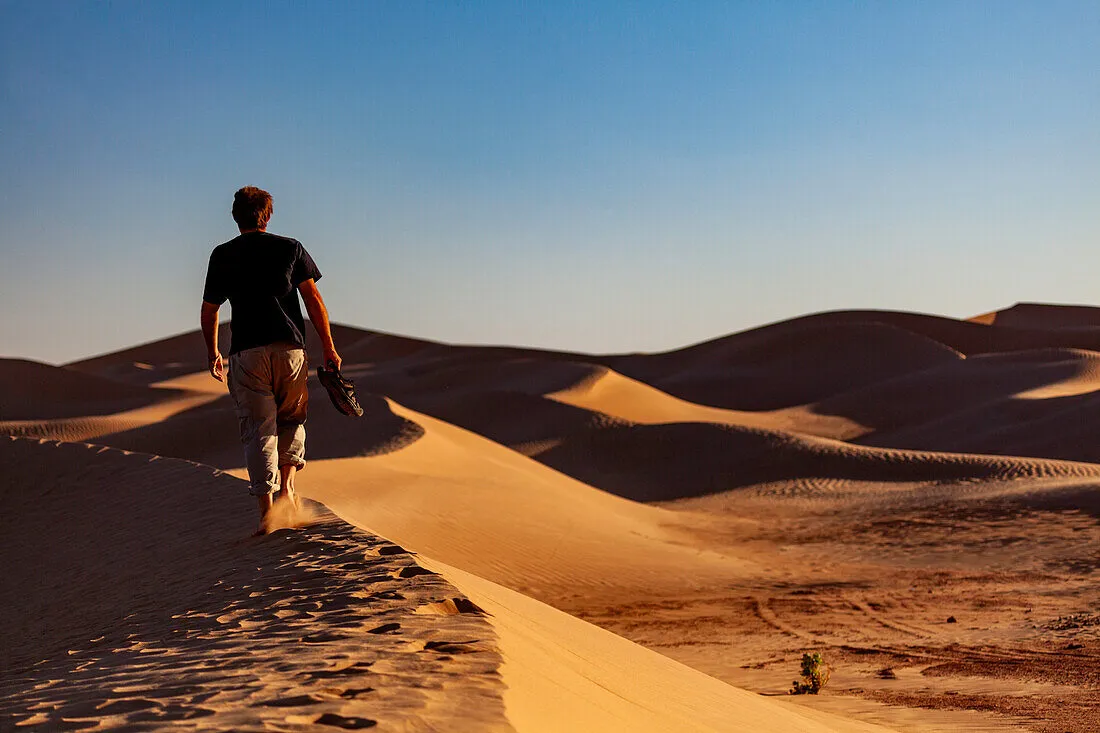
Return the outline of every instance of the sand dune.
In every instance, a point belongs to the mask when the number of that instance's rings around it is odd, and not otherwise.
[[[685,544],[677,513],[637,504],[594,489],[475,434],[394,404],[394,413],[421,426],[424,435],[400,451],[374,457],[315,461],[300,476],[300,489],[347,520],[393,538],[422,553],[507,586],[548,597],[549,589],[580,594],[593,585],[648,587],[658,582],[692,586],[753,571],[752,563],[712,553],[703,553]]]
[[[547,394],[569,389],[604,371],[604,367],[578,362],[477,352],[474,358],[463,358],[466,347],[451,347],[450,351],[415,364],[403,359],[396,363],[375,363],[365,367],[352,366],[345,370],[365,388],[388,396],[417,411],[460,426],[507,446],[523,451],[530,445],[542,445],[592,425],[616,421],[609,415],[546,398]]]
[[[94,437],[81,438],[112,447],[198,461],[222,468],[242,466],[243,455],[233,403],[227,395],[217,400],[170,416],[158,422],[129,426],[119,431],[106,431]],[[310,460],[371,455],[391,451],[417,439],[420,433],[419,427],[394,415],[382,398],[367,394],[361,396],[361,402],[368,413],[367,419],[352,421],[334,412],[327,404],[328,398],[323,389],[314,384],[310,394],[315,408],[309,422],[308,443]]]
[[[814,410],[807,406],[765,411],[750,411],[715,408],[682,400],[643,383],[606,368],[600,368],[587,380],[567,389],[545,395],[549,399],[590,411],[594,418],[582,423],[578,421],[572,431],[560,431],[555,439],[524,451],[536,457],[544,449],[565,443],[565,435],[593,428],[627,424],[651,425],[680,422],[711,423],[733,426],[789,431],[842,439],[865,432],[862,426],[847,415]],[[450,421],[465,425],[460,418]],[[498,439],[492,433],[482,433]],[[502,441],[515,448],[514,443]]]
[[[224,385],[204,372],[179,376],[147,387],[132,387],[165,396],[151,406],[97,416],[50,419],[0,421],[0,434],[67,441],[93,441],[101,445],[201,462],[224,468],[239,466],[243,460],[234,405]],[[368,455],[393,449],[417,438],[418,427],[394,416],[382,398],[365,393],[360,399],[368,409],[368,419],[351,422],[327,408],[328,397],[314,379],[311,383],[311,397],[316,407],[310,418],[310,458],[327,458]],[[80,379],[90,378],[83,374],[67,372]]]
[[[868,445],[989,454],[1038,456],[1056,459],[1094,461],[1100,458],[1088,427],[1100,414],[1100,353],[1064,348],[978,356],[944,368],[929,370],[828,399],[808,408],[815,413],[842,416],[863,427],[842,437]]]
[[[966,355],[1056,347],[1100,350],[1100,332],[1084,330],[1059,332],[1040,328],[1011,328],[920,314],[883,311],[836,311],[800,317],[665,353],[602,357],[598,360],[622,373],[690,401],[726,408],[754,410],[774,409],[816,401],[833,394],[951,361],[951,351]]]
[[[931,338],[880,322],[835,323],[801,319],[664,354],[610,359],[610,365],[619,372],[659,388],[685,400],[720,407],[745,410],[769,410],[807,403],[847,389],[961,358],[955,350]]]
[[[140,384],[149,384],[160,382],[180,376],[206,371],[206,351],[200,331],[191,331],[126,349],[72,362],[64,365],[68,369],[104,377],[118,381]],[[352,344],[373,333],[365,330],[332,323],[333,336],[340,344]],[[307,325],[307,346],[314,364],[319,361],[321,352],[316,335]],[[224,355],[229,353],[231,326],[227,323],[222,323],[219,332],[219,348]]]
[[[1093,464],[864,447],[833,440],[775,430],[696,423],[675,423],[658,425],[611,426],[577,434],[535,455],[540,462],[589,484],[636,501],[664,501],[718,493],[759,484],[810,479],[891,482],[923,482],[977,480],[1003,480],[1019,478],[1100,476],[1100,467]]]
[[[608,415],[522,392],[488,390],[455,395],[442,394],[434,395],[406,396],[409,406],[439,419],[469,430],[527,455],[560,441],[565,436],[599,425],[622,422]]]
[[[419,360],[430,356],[440,350],[446,350],[446,346],[440,343],[379,332],[368,331],[341,325],[343,339],[338,340],[342,358],[349,363],[394,362],[414,356]]]
[[[0,421],[52,419],[103,415],[150,405],[179,396],[178,392],[166,389],[160,390],[149,389],[32,361],[13,359],[0,359]]]
[[[624,376],[606,367],[593,370],[586,378],[566,388],[545,394],[550,399],[638,424],[654,424],[676,422],[709,422],[734,425],[765,424],[769,422],[766,416],[759,416],[753,413],[713,408],[678,399],[651,386]]]
[[[843,417],[859,428],[841,438],[852,439],[920,424],[940,417],[1013,398],[1037,400],[1086,394],[1100,385],[1100,353],[1066,349],[1039,350],[982,355],[919,371],[836,395],[803,407],[806,412],[818,415]]]
[[[185,374],[205,371],[205,348],[200,331],[190,331],[185,333],[127,349],[77,361],[64,365],[67,369],[121,381],[143,384],[149,384]],[[224,323],[220,333],[220,347],[224,353],[228,351],[229,341],[229,327]]]
[[[160,431],[164,422],[182,415],[181,421],[196,413],[200,420],[217,407],[218,398],[225,398],[225,386],[204,374],[186,375],[147,386],[120,383],[63,368],[47,367],[49,375],[63,375],[63,379],[54,379],[69,389],[38,390],[38,402],[28,402],[24,413],[29,419],[0,419],[0,435],[71,441],[98,439],[118,433],[148,430],[154,433]],[[77,399],[66,399],[71,394],[108,395],[113,392],[127,394],[134,392],[146,406],[129,408],[136,400],[130,396],[115,400],[92,396],[94,410],[85,411]],[[171,450],[161,454],[190,458],[194,452],[189,450],[185,456]],[[212,438],[223,438],[225,434],[214,427]],[[176,436],[168,436],[166,443],[177,442]],[[74,413],[79,416],[57,417]]]
[[[1100,329],[1100,309],[1092,306],[1062,305],[1031,303],[1018,303],[1008,308],[990,312],[969,319],[973,322],[1018,329],[1051,330],[1082,330],[1082,335],[1086,335],[1088,329]]]
[[[1100,447],[1096,446],[1095,426],[1100,418],[1100,395],[1089,394],[1034,399],[1016,396],[958,411],[924,423],[874,434],[860,441],[870,445],[882,444],[911,446],[918,449],[1010,455],[1040,456],[1073,461],[1100,461]]]

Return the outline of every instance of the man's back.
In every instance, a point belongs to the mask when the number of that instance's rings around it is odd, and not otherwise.
[[[217,305],[228,299],[232,306],[232,341],[230,355],[254,347],[283,342],[304,345],[304,321],[296,287],[308,279],[319,280],[321,274],[311,257],[297,240],[260,231],[249,231],[215,248],[211,256],[203,300]]]

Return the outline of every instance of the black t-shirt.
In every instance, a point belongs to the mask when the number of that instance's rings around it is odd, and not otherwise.
[[[305,327],[297,290],[298,285],[309,279],[318,280],[323,276],[310,256],[298,240],[262,232],[248,232],[215,248],[211,254],[202,300],[219,306],[228,299],[232,307],[232,339],[230,355],[246,349],[275,343],[290,342],[305,346]]]

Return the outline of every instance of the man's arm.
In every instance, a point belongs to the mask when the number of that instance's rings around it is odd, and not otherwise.
[[[200,317],[200,323],[208,354],[208,367],[211,375],[219,381],[224,381],[224,368],[221,355],[218,346],[218,314],[220,306],[203,300]]]
[[[339,369],[342,363],[341,358],[335,348],[332,338],[328,312],[315,282],[312,278],[299,283],[298,288],[310,319],[322,343],[324,354],[324,361],[326,366],[331,362]]]

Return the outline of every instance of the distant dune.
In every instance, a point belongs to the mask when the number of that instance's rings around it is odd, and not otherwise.
[[[139,385],[124,383],[37,362],[15,359],[0,359],[0,421],[12,420],[47,419],[110,414],[119,411],[145,406],[176,396],[173,392],[146,389]]]
[[[819,319],[800,319],[677,351],[648,357],[627,357],[610,360],[617,371],[658,387],[678,397],[703,404],[745,410],[767,410],[803,404],[846,389],[961,358],[954,349],[925,336],[882,322],[830,322]]]
[[[1041,304],[1037,303],[1018,303],[1008,308],[980,315],[969,319],[973,322],[1018,329],[1047,330],[1079,330],[1085,336],[1091,328],[1093,336],[1096,329],[1100,329],[1100,309],[1090,306]]]
[[[125,382],[141,384],[150,384],[205,370],[207,366],[205,358],[206,352],[201,333],[197,331],[192,331],[131,348],[69,363],[63,366],[69,369]],[[367,332],[333,323],[333,335],[342,343],[352,342]],[[224,355],[228,353],[231,339],[231,326],[223,323],[219,333],[219,347]],[[306,338],[315,363],[320,357],[320,349],[314,333],[310,330]]]
[[[780,431],[697,423],[676,423],[656,425],[611,426],[576,435],[534,456],[548,466],[616,494],[637,501],[664,501],[720,493],[759,484],[808,479],[841,479],[857,481],[922,482],[1053,477],[1100,477],[1100,468],[1092,464],[889,449],[864,448],[838,441]]]

